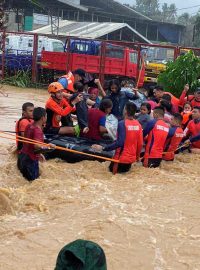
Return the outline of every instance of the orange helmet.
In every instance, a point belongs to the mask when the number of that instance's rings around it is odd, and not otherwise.
[[[51,83],[48,87],[48,91],[51,95],[51,93],[55,93],[59,91],[64,89],[62,85],[63,84],[61,84],[58,82],[55,82]]]

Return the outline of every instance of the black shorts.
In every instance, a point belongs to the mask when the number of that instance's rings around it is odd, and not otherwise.
[[[109,166],[109,168],[110,172],[114,172],[113,171],[114,164],[118,165],[117,168],[116,174],[117,173],[124,173],[128,172],[131,168],[131,166],[132,164],[119,163],[117,164],[113,162],[111,162]]]
[[[33,160],[27,155],[23,153],[20,153],[18,157],[17,165],[24,178],[25,178],[29,181],[32,181],[38,178],[39,178],[39,164],[38,160]]]
[[[60,130],[60,127],[49,127],[51,128],[46,129],[48,128],[44,128],[44,134],[54,135],[58,135]]]
[[[163,158],[152,158],[148,159],[148,167],[151,168],[156,168],[160,166],[162,159]]]

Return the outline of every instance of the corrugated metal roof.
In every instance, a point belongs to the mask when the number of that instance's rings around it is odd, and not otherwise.
[[[72,3],[74,2],[71,0],[59,0],[57,1],[64,3],[62,4],[66,4],[70,6],[74,7],[83,11],[88,11],[88,8],[76,3]],[[80,4],[80,1],[79,2]]]
[[[59,24],[59,28],[58,35],[65,36],[71,36],[83,38],[87,38],[96,39],[108,34],[126,27],[130,29],[135,35],[139,37],[144,41],[148,43],[152,43],[150,41],[133,28],[127,24],[125,23],[118,23],[106,22],[102,23],[96,22],[78,22],[65,20],[61,20]],[[51,34],[51,25],[47,25],[47,26],[42,27],[31,32],[37,33],[44,34]]]

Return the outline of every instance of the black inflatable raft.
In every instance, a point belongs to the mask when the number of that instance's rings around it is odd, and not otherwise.
[[[96,144],[100,144],[104,146],[112,141],[104,142],[106,141],[99,141],[89,140],[85,138],[80,138],[64,136],[57,135],[53,136],[47,136],[46,134],[46,137],[45,142],[54,144],[57,146],[63,147],[69,149],[71,149],[86,153],[93,154],[94,154],[98,156],[104,156],[102,157],[112,158],[114,153],[113,151],[102,151],[101,153],[97,152],[92,149],[91,150],[91,145]],[[95,160],[102,161],[104,160],[93,157],[86,156],[81,154],[77,154],[65,151],[59,150],[55,150],[46,154],[45,155],[47,159],[58,158],[62,159],[70,163],[81,162],[79,161],[86,160]]]

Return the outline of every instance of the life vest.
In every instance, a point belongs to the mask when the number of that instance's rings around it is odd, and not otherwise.
[[[65,78],[68,82],[66,90],[68,90],[72,92],[74,92],[74,87],[73,87],[75,79],[74,80],[74,76],[72,72],[70,71],[69,70],[68,74],[62,76],[61,78]]]
[[[177,127],[175,131],[173,136],[172,137],[167,139],[165,145],[165,153],[163,155],[163,159],[169,161],[174,159],[175,153],[174,153],[178,147],[182,140],[184,136],[184,134],[182,128],[178,127]]]
[[[131,164],[136,161],[140,154],[141,148],[142,150],[143,141],[143,137],[142,128],[140,124],[137,120],[131,120],[127,119],[122,121],[124,121],[124,122],[125,131],[126,135],[123,148],[118,148],[115,153],[114,158],[120,161],[120,163]]]
[[[164,148],[165,143],[168,135],[169,129],[168,125],[162,120],[157,120],[154,127],[150,132],[147,139],[147,146],[146,144],[144,159],[146,159],[147,162],[148,160],[148,158],[162,158],[162,156]]]
[[[191,119],[190,118],[192,114],[192,112],[185,113],[183,111],[181,114],[183,118],[182,125],[183,130],[187,125]]]
[[[20,118],[16,123],[15,129],[16,135],[17,136],[22,136],[22,132],[25,132],[26,127],[30,124],[33,123],[33,119],[28,119],[24,117]],[[16,140],[17,150],[20,151],[22,149],[23,145],[23,143],[19,141],[17,137],[16,136]],[[23,131],[22,128],[20,128],[20,125],[22,121],[24,122],[23,127]]]
[[[47,121],[45,130],[47,130],[51,127],[57,128],[60,127],[61,123],[61,117],[69,115],[73,110],[74,112],[74,108],[70,106],[70,105],[64,97],[58,104],[51,96],[47,101],[46,103]]]
[[[191,121],[190,121],[187,127],[188,130],[191,137],[193,137],[199,134],[200,132],[200,122],[199,120],[196,124],[194,120],[193,120]],[[197,148],[200,149],[200,141],[196,141],[198,142],[193,142],[192,145],[193,148]]]
[[[96,108],[92,108],[88,110],[88,124],[89,130],[87,134],[85,134],[85,137],[96,140],[98,140],[102,139],[101,132],[100,134],[99,127],[99,122],[102,117],[106,115],[105,113],[100,110]]]

